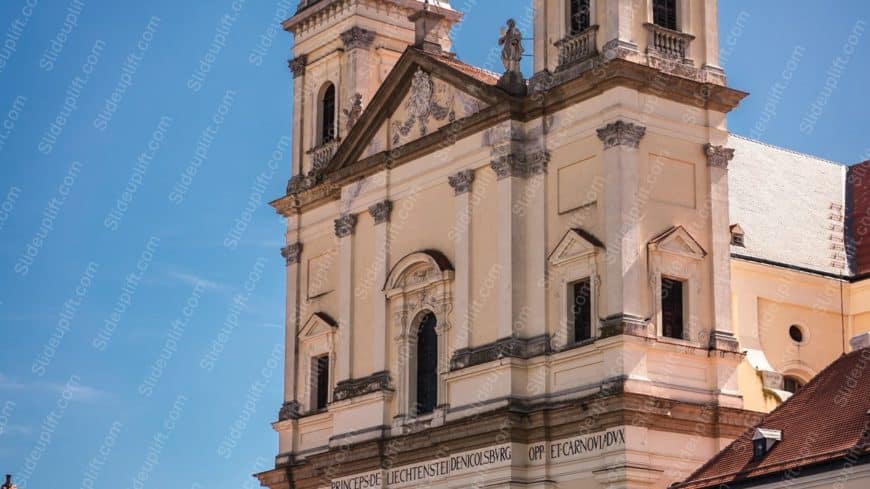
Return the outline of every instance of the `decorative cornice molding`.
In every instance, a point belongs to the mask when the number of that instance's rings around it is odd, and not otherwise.
[[[733,159],[735,150],[734,149],[721,146],[716,146],[708,143],[704,147],[704,151],[707,158],[707,162],[709,166],[720,168],[726,170],[728,169],[729,162]]]
[[[307,63],[307,55],[304,54],[299,56],[288,61],[288,68],[292,71],[294,79],[300,76],[304,75],[306,69]]]
[[[348,214],[335,220],[334,225],[335,233],[338,238],[343,238],[352,235],[354,232],[356,224],[358,219],[356,215],[352,214]]]
[[[368,208],[369,213],[373,217],[375,226],[389,221],[393,207],[393,203],[388,200],[384,200],[373,205]]]
[[[513,337],[501,339],[491,343],[471,348],[464,348],[456,351],[451,358],[450,365],[451,370],[457,370],[497,360],[501,358],[514,358],[527,359],[547,354],[552,352],[550,336],[545,334],[526,339]]]
[[[363,48],[368,49],[372,44],[375,37],[375,33],[371,31],[355,26],[350,29],[341,33],[340,36],[345,48],[349,50],[359,48]]]
[[[639,147],[640,140],[645,136],[646,128],[642,126],[620,120],[608,124],[602,128],[597,129],[597,134],[599,138],[604,144],[604,150],[619,146],[625,146],[636,149]]]
[[[281,254],[285,259],[286,265],[290,265],[299,263],[303,246],[298,242],[289,245],[281,249]]]
[[[455,195],[458,195],[466,193],[470,191],[473,182],[475,178],[475,171],[470,169],[460,171],[455,174],[448,177],[448,184],[454,189]]]
[[[382,371],[360,379],[352,379],[339,382],[335,388],[333,397],[334,401],[341,401],[375,392],[386,391],[392,390],[390,386],[390,376],[388,371]]]
[[[550,159],[550,154],[546,151],[539,151],[530,153],[517,155],[513,153],[499,157],[492,161],[490,166],[496,174],[499,180],[509,177],[521,177],[525,178],[534,175],[545,173]]]

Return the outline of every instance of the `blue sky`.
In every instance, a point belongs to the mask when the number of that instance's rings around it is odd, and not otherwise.
[[[276,452],[276,437],[269,426],[280,406],[283,305],[282,220],[264,203],[282,194],[289,172],[290,73],[287,68],[291,38],[274,27],[294,1],[124,2],[101,0],[9,0],[0,6],[0,115],[0,332],[0,472],[13,472],[30,487],[117,487],[232,488],[256,486],[248,474],[269,467]],[[837,2],[837,8],[818,9],[818,1],[722,2],[720,28],[730,85],[753,93],[730,118],[731,131],[847,164],[870,158],[866,119],[870,105],[861,83],[870,76],[867,34],[850,37],[859,19],[870,23],[870,4],[856,0]],[[529,0],[454,0],[467,15],[455,38],[455,49],[465,61],[484,65],[505,17],[524,18]],[[226,40],[210,61],[202,63],[215,36]],[[829,77],[837,88],[813,108]],[[850,59],[833,64],[848,51]]]

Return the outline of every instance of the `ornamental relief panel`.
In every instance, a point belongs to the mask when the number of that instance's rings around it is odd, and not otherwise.
[[[466,93],[418,68],[412,79],[410,90],[392,116],[389,127],[390,144],[395,147],[405,144],[415,139],[428,135],[446,125],[479,112],[487,106],[484,102]]]

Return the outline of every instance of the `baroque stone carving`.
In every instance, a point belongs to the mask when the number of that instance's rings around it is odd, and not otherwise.
[[[735,150],[731,148],[727,148],[723,146],[716,146],[708,143],[704,147],[705,154],[707,157],[707,161],[709,166],[720,168],[726,170],[728,169],[729,162],[733,159]]]
[[[340,36],[345,48],[349,50],[359,48],[369,48],[373,43],[375,36],[374,32],[355,26],[348,30],[341,33]]]
[[[455,195],[458,195],[469,192],[475,176],[474,170],[468,169],[456,173],[456,174],[448,177],[448,184],[454,189]]]
[[[450,361],[451,370],[457,370],[497,360],[501,358],[514,358],[527,359],[552,352],[550,335],[543,334],[532,338],[524,339],[514,337],[504,338],[495,342],[478,347],[461,349],[456,351]]]
[[[307,55],[301,55],[297,57],[288,61],[288,67],[292,72],[294,78],[304,75],[307,64]]]
[[[527,177],[538,174],[545,173],[550,159],[550,154],[546,150],[525,154],[510,154],[502,156],[492,161],[490,166],[495,172],[499,180],[509,177]]]
[[[335,233],[338,238],[343,238],[352,235],[353,233],[358,219],[356,215],[352,214],[348,214],[335,220],[334,225]]]
[[[362,95],[358,93],[355,93],[352,98],[350,103],[351,109],[343,109],[343,112],[346,117],[346,129],[348,133],[357,122],[362,113]]]
[[[636,149],[639,147],[640,140],[644,137],[646,128],[642,126],[619,120],[605,126],[597,130],[598,137],[603,141],[605,150],[611,148],[618,146],[625,146]]]
[[[498,81],[498,86],[513,95],[524,95],[527,91],[527,85],[520,69],[520,64],[523,56],[524,50],[522,43],[522,34],[513,19],[507,20],[507,29],[504,30],[499,40],[499,45],[503,46],[502,49],[501,59],[505,69],[503,76]]]
[[[335,388],[333,397],[334,401],[341,401],[375,392],[386,391],[391,391],[390,383],[391,381],[389,372],[382,371],[360,379],[351,379],[339,382]]]
[[[408,117],[404,122],[397,121],[393,123],[393,144],[399,144],[401,137],[408,136],[415,125],[419,126],[420,137],[426,136],[428,132],[428,125],[430,118],[440,121],[447,119],[451,123],[455,121],[456,117],[455,111],[451,108],[453,104],[452,95],[445,105],[440,104],[435,100],[434,91],[434,84],[430,75],[418,67],[413,77],[409,95],[406,105]]]
[[[283,403],[283,404],[279,411],[278,420],[283,421],[293,419],[297,419],[301,410],[300,404],[296,401],[291,401]]]
[[[375,226],[389,221],[393,205],[391,201],[385,200],[386,201],[379,202],[369,207],[368,210],[374,220]]]
[[[286,265],[290,265],[299,263],[300,258],[302,250],[302,244],[298,242],[289,245],[281,249],[281,254],[285,259]]]

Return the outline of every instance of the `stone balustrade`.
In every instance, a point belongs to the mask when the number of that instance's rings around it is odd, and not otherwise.
[[[596,41],[598,26],[594,25],[576,34],[571,35],[555,43],[559,51],[559,68],[566,67],[586,60],[598,54],[597,53]]]
[[[324,143],[308,151],[308,153],[311,157],[311,167],[313,171],[318,171],[323,169],[331,160],[335,154],[340,144],[339,138],[325,143]]]
[[[648,31],[648,45],[647,52],[657,54],[663,57],[683,61],[687,60],[690,42],[696,38],[689,34],[676,31],[650,23],[643,24]]]

